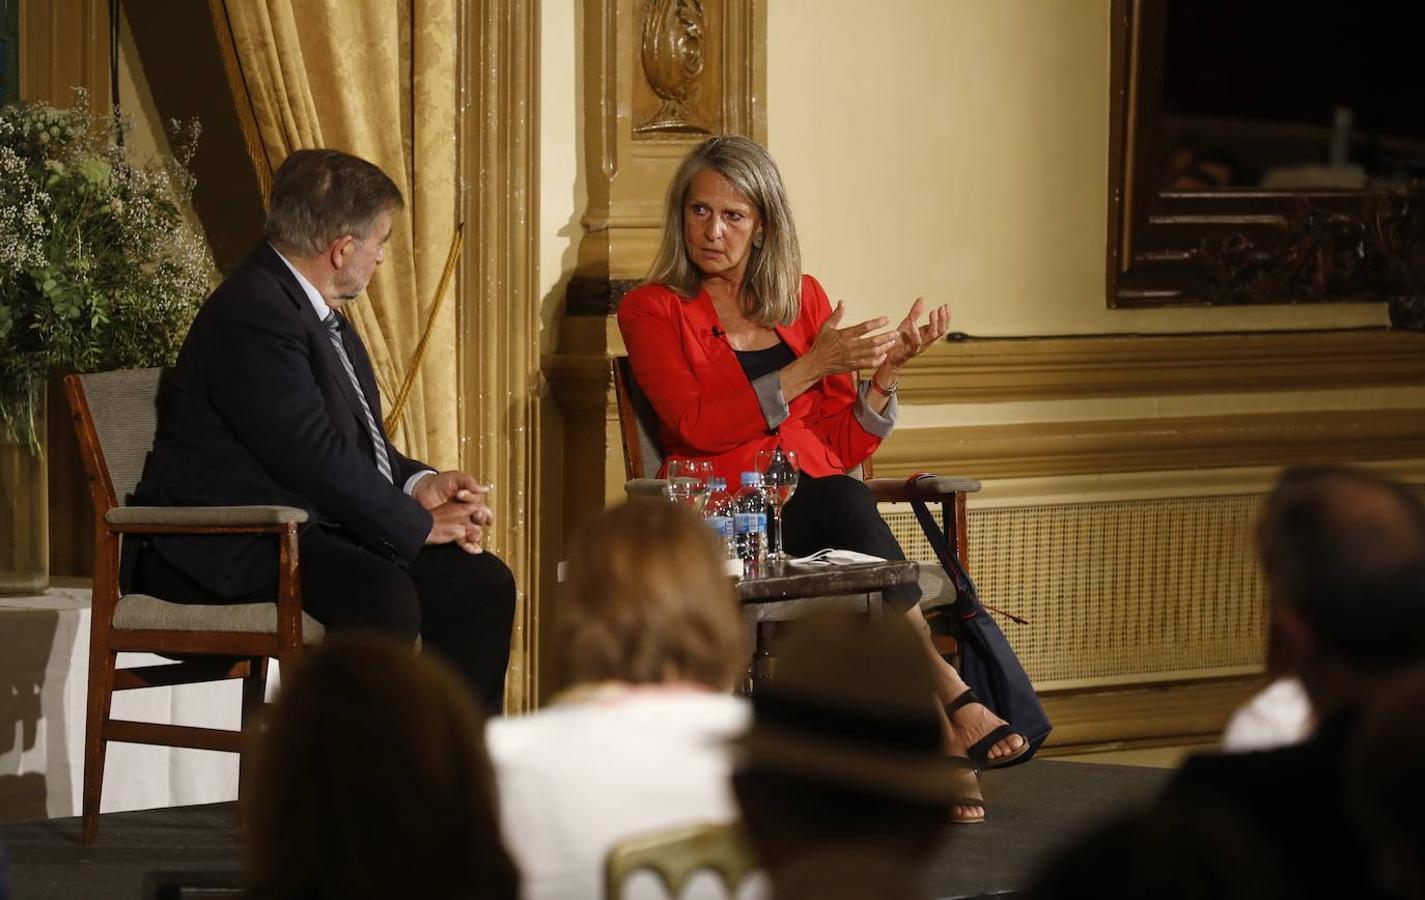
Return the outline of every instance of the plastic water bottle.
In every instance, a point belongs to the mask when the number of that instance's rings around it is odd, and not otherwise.
[[[760,476],[755,472],[742,472],[741,477],[741,488],[734,499],[734,531],[738,556],[744,561],[744,577],[757,577],[762,574],[767,550],[767,502],[761,488]]]
[[[704,509],[705,520],[713,530],[726,559],[738,559],[738,555],[735,541],[732,496],[727,490],[726,480],[719,478],[714,478],[709,481],[709,493]]]

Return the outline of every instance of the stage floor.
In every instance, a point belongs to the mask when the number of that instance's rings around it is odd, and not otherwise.
[[[1105,815],[1152,800],[1171,773],[1163,769],[1041,760],[999,772],[987,772],[983,780],[989,818],[983,825],[954,827],[924,875],[932,896],[944,898],[1007,895],[1025,886],[1042,857]],[[238,867],[240,855],[233,803],[104,814],[95,847],[80,846],[78,818],[0,825],[0,839],[9,851],[13,900],[139,899],[146,874],[155,871],[196,871]]]

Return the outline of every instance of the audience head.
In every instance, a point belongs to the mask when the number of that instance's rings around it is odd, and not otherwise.
[[[409,643],[374,635],[333,635],[309,654],[288,680],[255,749],[253,789],[246,793],[250,871],[255,898],[382,898],[406,896],[515,899],[519,877],[500,837],[492,770],[483,739],[483,717],[463,680],[439,659],[415,653]]]
[[[693,148],[672,178],[667,195],[662,241],[648,280],[665,285],[686,298],[697,296],[707,263],[698,261],[688,236],[694,183],[702,172],[716,173],[752,209],[756,222],[729,223],[729,229],[750,226],[747,266],[742,286],[743,312],[762,325],[789,324],[799,315],[801,270],[799,244],[789,204],[777,166],[765,149],[745,137],[717,135]]]
[[[740,608],[714,537],[702,518],[686,507],[665,503],[624,503],[603,512],[578,532],[569,551],[565,590],[556,628],[563,687],[612,681],[634,684],[690,682],[721,691],[730,690],[741,667],[742,647]]]
[[[1027,894],[1030,900],[1136,900],[1147,896],[1159,900],[1272,900],[1285,895],[1282,889],[1284,872],[1275,857],[1230,809],[1170,803],[1147,811],[1124,814],[1092,829],[1088,834],[1055,852],[1037,873]]]
[[[1376,849],[1379,886],[1394,895],[1413,900],[1425,900],[1425,821],[1421,816],[1421,804],[1425,797],[1425,674],[1425,668],[1415,668],[1394,682],[1369,706],[1351,743],[1346,770],[1348,797],[1364,834]]]
[[[850,615],[827,613],[795,622],[784,653],[777,660],[776,679],[753,696],[754,724],[739,742],[742,754],[733,783],[749,834],[776,881],[777,869],[809,852],[837,846],[871,848],[920,860],[930,853],[948,824],[950,806],[965,800],[956,794],[953,771],[942,753],[941,724],[933,703],[934,678],[921,640],[900,616],[888,616],[878,621],[857,620]]]
[[[1317,703],[1323,690],[1339,691],[1339,685],[1326,684],[1344,673],[1382,674],[1425,658],[1425,512],[1418,501],[1402,487],[1365,470],[1339,466],[1309,466],[1285,470],[1265,503],[1256,535],[1269,595],[1274,648],[1288,655],[1286,666],[1300,676]]]

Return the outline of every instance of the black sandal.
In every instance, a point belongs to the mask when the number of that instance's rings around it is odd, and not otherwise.
[[[983,811],[985,807],[984,799],[978,783],[975,766],[968,758],[960,756],[950,756],[945,758],[956,773],[955,778],[958,783],[956,796],[950,806],[977,807],[982,811],[978,816],[957,816],[952,813],[949,820],[953,824],[982,824],[986,819]]]
[[[990,769],[1008,765],[1028,752],[1030,748],[1027,738],[1006,722],[995,728],[968,748],[967,753],[969,760],[979,769]],[[992,759],[987,755],[995,745],[1014,735],[1018,735],[1022,741],[1021,745],[1007,756]],[[946,715],[953,721],[953,714],[966,705],[973,703],[982,703],[968,687],[963,693],[945,706]]]

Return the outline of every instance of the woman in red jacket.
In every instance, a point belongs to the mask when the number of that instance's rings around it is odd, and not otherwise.
[[[843,304],[832,307],[820,284],[801,272],[797,237],[778,170],[764,148],[742,137],[713,137],[691,151],[670,184],[661,246],[647,283],[623,297],[618,316],[633,375],[659,415],[661,443],[668,458],[711,460],[716,473],[735,486],[741,471],[752,470],[756,452],[778,446],[798,452],[803,477],[784,510],[784,541],[794,556],[830,546],[901,560],[905,556],[880,516],[869,488],[845,473],[866,459],[892,430],[898,409],[895,396],[901,367],[948,332],[949,308],[936,307],[922,326],[923,301],[917,300],[895,330],[883,333],[886,317],[842,327]],[[1028,750],[1025,738],[975,699],[957,673],[934,650],[918,606],[919,588],[913,585],[885,596],[918,626],[934,661],[949,753],[970,758],[978,768],[1002,765]],[[956,809],[958,821],[982,821],[983,806],[970,802]],[[857,385],[851,373],[870,370],[873,376]]]

